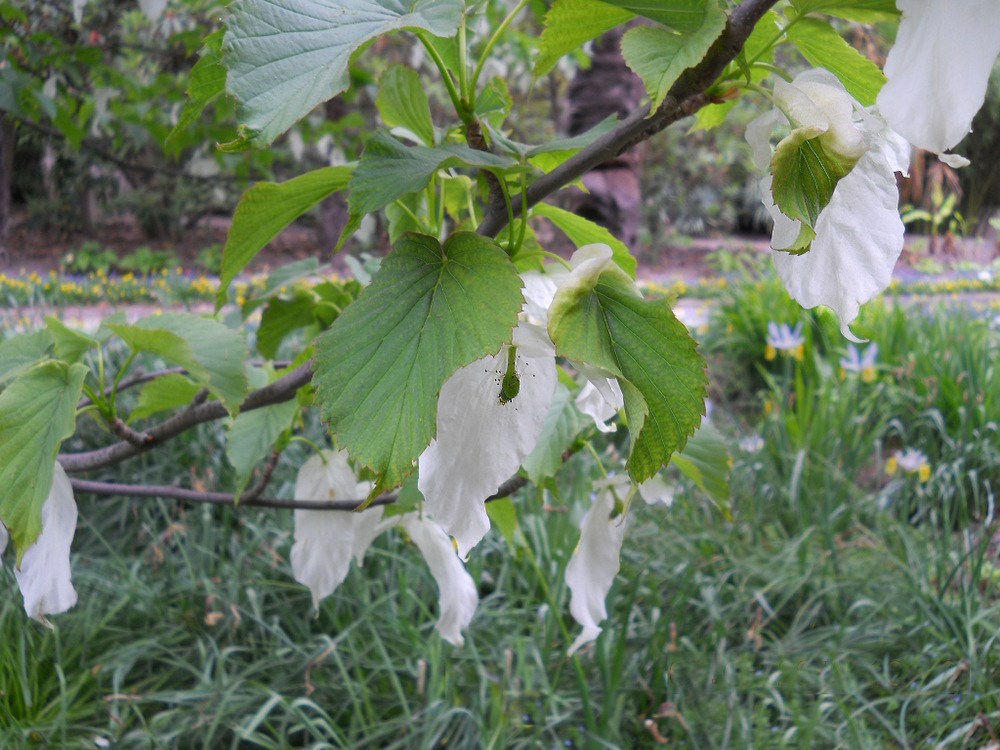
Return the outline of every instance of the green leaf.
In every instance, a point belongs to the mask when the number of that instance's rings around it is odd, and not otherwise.
[[[282,183],[259,183],[244,193],[236,210],[224,250],[220,275],[220,286],[216,303],[219,308],[227,301],[228,288],[234,278],[256,255],[268,243],[293,221],[328,196],[346,186],[353,170],[349,167],[328,167],[312,171]]]
[[[41,509],[52,486],[54,467],[61,443],[74,433],[76,418],[76,409],[88,369],[85,365],[48,361],[39,364],[22,374],[0,394],[0,488],[0,517],[17,547],[18,565],[27,548],[34,543],[41,531]]]
[[[423,189],[439,168],[468,166],[491,169],[501,169],[514,165],[511,159],[476,150],[461,144],[450,144],[433,148],[418,146],[407,146],[383,131],[377,131],[368,142],[350,184],[349,208],[352,214],[361,216],[381,209],[404,195]]]
[[[823,131],[813,127],[796,128],[777,145],[772,160],[773,181],[772,187],[775,203],[787,217],[799,220],[814,229],[821,212],[829,202],[840,179],[849,173],[857,161],[837,155],[824,148],[821,138]]]
[[[224,30],[220,29],[205,37],[203,46],[199,52],[200,59],[191,70],[187,93],[188,97],[177,123],[166,137],[168,143],[184,131],[200,117],[204,109],[225,91],[226,70],[222,63],[222,45]]]
[[[98,346],[99,342],[95,339],[79,331],[70,328],[53,316],[47,316],[45,320],[48,329],[54,342],[56,358],[71,364],[82,359],[89,350]]]
[[[729,486],[730,460],[727,441],[721,433],[711,424],[707,423],[702,425],[688,441],[683,451],[674,455],[671,460],[674,465],[717,503],[725,507],[729,504]]]
[[[226,455],[230,463],[236,470],[237,477],[233,501],[237,501],[249,482],[253,469],[267,459],[275,442],[288,427],[298,412],[299,407],[297,402],[293,400],[286,402],[267,406],[237,415],[228,432],[226,447]]]
[[[827,69],[843,83],[848,92],[864,106],[873,105],[879,92],[887,79],[877,65],[863,56],[859,51],[847,43],[829,23],[816,19],[806,18],[791,26],[788,31],[787,37],[813,66]]]
[[[574,404],[575,395],[560,382],[556,387],[554,398],[535,448],[522,464],[523,469],[533,484],[540,485],[546,477],[554,476],[563,465],[562,455],[588,423],[589,419],[580,413]]]
[[[278,348],[284,339],[294,330],[316,323],[314,313],[317,303],[316,298],[310,291],[302,290],[288,298],[282,297],[272,299],[263,312],[257,335],[257,350],[266,358],[272,359],[276,357]]]
[[[280,293],[297,281],[319,274],[321,269],[319,261],[314,255],[307,258],[280,266],[271,273],[265,282],[264,287],[251,298],[240,309],[245,320],[253,311],[267,303],[271,298]],[[323,266],[324,271],[327,266]]]
[[[223,46],[225,64],[228,68],[227,89],[237,99],[239,117],[244,126],[241,136],[232,146],[264,147],[320,104],[346,90],[350,82],[348,66],[351,56],[364,44],[384,34],[409,28],[426,30],[437,36],[450,37],[456,32],[464,10],[464,0],[315,0],[239,0],[231,5]]]
[[[602,0],[607,3],[627,10],[635,14],[657,22],[684,34],[695,32],[704,26],[706,17],[718,9],[718,0]]]
[[[494,128],[499,128],[510,112],[513,106],[513,101],[506,82],[503,78],[493,77],[478,95],[475,102],[476,115],[482,120]]]
[[[872,24],[881,21],[891,21],[899,18],[901,12],[897,9],[895,0],[792,0],[792,6],[800,16],[814,12],[818,12],[842,18],[859,23]]]
[[[429,101],[423,84],[417,72],[401,64],[394,64],[387,69],[379,81],[379,90],[376,102],[377,107],[385,124],[391,127],[404,127],[420,139],[427,146],[433,146],[435,142],[434,127],[432,122]]]
[[[159,355],[185,368],[192,379],[206,387],[219,398],[229,413],[235,415],[247,392],[247,380],[243,364],[247,356],[247,348],[240,334],[216,321],[187,313],[171,312],[144,318],[131,325],[112,324],[108,326],[125,341],[133,351],[148,351]]]
[[[202,386],[182,374],[173,373],[150,381],[143,386],[134,409],[130,412],[129,419],[130,423],[157,413],[189,404],[196,394],[201,390]]]
[[[545,17],[545,27],[541,36],[538,49],[539,53],[534,65],[534,77],[540,78],[552,70],[561,57],[575,51],[585,43],[601,35],[607,31],[631,19],[634,15],[626,10],[612,7],[598,0],[555,0]]]
[[[516,509],[510,498],[504,497],[486,503],[486,511],[493,527],[499,529],[508,545],[515,550],[526,545],[519,527]]]
[[[627,65],[642,78],[651,100],[651,106],[654,111],[660,107],[671,87],[683,71],[699,63],[725,26],[727,15],[713,2],[705,6],[702,24],[695,29],[683,34],[659,27],[642,26],[629,30],[622,39],[622,52]]]
[[[611,247],[615,263],[633,278],[635,278],[637,263],[626,245],[616,238],[606,229],[589,220],[567,211],[548,204],[538,204],[532,208],[532,215],[542,216],[548,219],[560,229],[579,248],[589,244],[602,243]]]
[[[400,238],[371,282],[316,343],[316,394],[337,441],[361,464],[381,475],[379,485],[384,488],[396,486],[411,472],[413,462],[435,436],[438,393],[446,380],[459,368],[497,350],[510,339],[523,301],[519,274],[497,243],[472,233],[456,233],[441,247],[433,237],[410,234]]]
[[[41,360],[50,357],[52,353],[53,341],[51,333],[47,330],[39,330],[21,334],[0,342],[0,386],[28,370]]]
[[[637,484],[654,475],[670,458],[671,454],[684,448],[686,440],[700,424],[707,384],[704,359],[696,352],[696,344],[665,300],[644,300],[622,271],[610,270],[581,283],[563,285],[550,308],[549,332],[559,355],[604,369],[617,377],[624,396],[627,420],[632,439],[631,453],[626,466]]]

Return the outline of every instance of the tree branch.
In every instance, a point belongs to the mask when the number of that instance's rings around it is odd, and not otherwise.
[[[72,454],[60,454],[58,459],[64,470],[71,473],[97,469],[113,465],[151,449],[199,424],[222,418],[229,414],[219,401],[199,403],[196,399],[185,411],[145,431],[148,439],[142,447],[123,441],[97,450]],[[244,412],[293,399],[299,388],[309,383],[312,377],[312,361],[304,364],[267,386],[248,394],[239,411]]]
[[[705,93],[715,82],[728,64],[736,58],[755,26],[777,0],[745,0],[730,13],[724,30],[698,65],[685,71],[672,87],[660,108],[651,115],[648,104],[633,112],[613,129],[555,169],[536,180],[527,188],[527,206],[532,206],[563,187],[573,182],[606,161],[614,158],[677,121],[694,113],[711,102],[711,98]],[[496,236],[508,222],[507,206],[499,201],[491,200],[484,219],[476,231],[484,236]],[[515,217],[520,214],[520,206],[514,208]]]
[[[120,484],[71,478],[70,482],[75,492],[106,496],[159,497],[193,503],[223,505],[238,507],[264,507],[288,510],[314,510],[353,511],[363,503],[364,499],[356,499],[335,501],[314,499],[288,499],[260,496],[261,492],[253,493],[257,488],[264,489],[260,482],[242,495],[237,504],[233,494],[198,491],[172,486]],[[528,479],[517,475],[505,483],[484,502],[490,502],[507,496],[527,485]],[[391,505],[398,501],[398,494],[386,494],[374,499],[370,505]]]

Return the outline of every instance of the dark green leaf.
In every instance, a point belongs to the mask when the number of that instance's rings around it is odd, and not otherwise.
[[[533,484],[540,485],[544,478],[555,475],[563,465],[562,455],[590,420],[577,409],[574,402],[575,394],[571,393],[563,384],[558,383],[556,389],[552,404],[535,448],[521,466]]]
[[[47,330],[39,330],[21,334],[0,342],[0,385],[10,381],[29,369],[41,360],[51,356],[53,348],[53,339],[51,333]]]
[[[167,136],[166,141],[170,142],[198,119],[205,108],[225,91],[226,70],[222,63],[222,43],[224,30],[220,29],[204,38],[204,46],[199,52],[200,59],[191,70],[187,94],[188,98],[177,123]]]
[[[267,459],[276,441],[292,422],[298,412],[298,403],[293,400],[286,402],[267,406],[237,415],[228,432],[226,447],[226,456],[236,471],[237,476],[234,494],[236,502],[248,484],[254,468]]]
[[[129,423],[133,422],[163,411],[188,405],[197,393],[201,390],[202,386],[181,374],[170,374],[152,380],[144,385],[137,400],[136,406],[129,415]]]
[[[339,445],[347,448],[358,462],[380,474],[380,487],[397,486],[411,471],[412,464],[434,436],[438,394],[443,384],[457,369],[489,354],[495,354],[503,343],[509,342],[522,304],[521,281],[515,268],[497,243],[472,233],[453,234],[442,248],[433,237],[409,234],[399,240],[369,285],[317,342],[315,383],[324,414]]]

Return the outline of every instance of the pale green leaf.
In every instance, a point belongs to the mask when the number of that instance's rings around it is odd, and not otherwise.
[[[820,214],[832,197],[839,180],[848,174],[857,162],[837,155],[824,147],[820,133],[815,128],[808,127],[796,129],[777,145],[772,160],[773,181],[772,188],[775,203],[787,217],[800,220],[814,230]]]
[[[148,351],[159,355],[185,368],[192,379],[206,387],[219,398],[231,415],[236,413],[246,394],[248,386],[243,363],[247,356],[247,348],[240,334],[214,320],[180,312],[172,312],[142,318],[133,325],[108,325],[135,351]]]
[[[729,488],[730,460],[727,441],[723,435],[709,423],[702,425],[688,441],[683,451],[674,455],[671,460],[674,465],[717,503],[727,507],[729,500]]]
[[[591,421],[575,407],[573,394],[561,383],[556,386],[554,398],[541,433],[533,451],[522,463],[522,468],[534,485],[540,486],[544,479],[555,475],[563,465],[562,454],[572,444],[576,437]]]
[[[298,403],[294,400],[268,406],[238,414],[228,432],[226,447],[226,455],[237,474],[234,496],[237,501],[249,482],[253,469],[267,459],[275,442],[288,427],[298,412]]]
[[[201,390],[202,386],[182,374],[174,373],[150,381],[144,385],[140,393],[135,406],[128,417],[130,423],[163,411],[188,405],[197,393]]]
[[[510,498],[504,497],[492,501],[486,504],[486,511],[492,526],[500,531],[509,546],[513,549],[524,547],[524,538],[520,531],[516,509]]]
[[[255,256],[265,246],[293,221],[328,196],[346,186],[353,170],[349,167],[328,167],[312,171],[282,183],[259,183],[244,193],[236,210],[224,250],[220,275],[220,286],[217,298],[217,307],[226,302],[229,285],[236,276]]]
[[[886,81],[886,77],[878,67],[845,41],[828,22],[806,17],[790,27],[787,36],[812,66],[824,68],[837,76],[849,93],[864,106],[874,105],[878,93]]]
[[[71,365],[55,361],[46,361],[35,366],[22,374],[0,394],[0,488],[0,518],[18,549],[18,564],[25,551],[37,538],[41,530],[41,510],[52,484],[54,467],[61,443],[74,433],[76,418],[76,410],[88,368],[80,363]]]
[[[81,360],[89,350],[98,346],[98,341],[92,337],[68,327],[64,323],[54,316],[46,316],[46,325],[54,342],[56,358],[71,364]]]
[[[470,166],[479,168],[502,169],[512,165],[512,159],[476,150],[461,144],[450,144],[434,148],[405,145],[385,132],[379,131],[374,134],[367,144],[350,183],[349,205],[352,215],[361,216],[381,209],[404,195],[423,189],[437,170],[446,167]]]
[[[177,123],[167,136],[166,140],[168,143],[185,130],[199,118],[204,108],[225,92],[226,70],[222,63],[222,43],[224,30],[220,29],[206,37],[199,53],[200,59],[191,69],[186,102]]]
[[[52,356],[53,340],[51,333],[47,330],[39,330],[21,334],[0,342],[0,385],[10,381],[29,369],[41,360]]]
[[[695,32],[704,26],[706,16],[718,10],[718,0],[602,0],[610,5],[625,9],[637,15],[647,18],[684,34]]]
[[[227,89],[237,99],[239,117],[243,127],[238,143],[231,146],[264,147],[320,104],[346,90],[349,85],[349,62],[352,54],[367,42],[384,34],[408,28],[422,29],[442,37],[452,36],[458,28],[464,9],[464,0],[315,0],[239,0],[231,5],[223,46],[225,64],[228,68]]]
[[[387,69],[380,79],[376,105],[385,124],[391,127],[403,127],[413,133],[427,146],[434,146],[435,140],[429,101],[423,84],[417,72],[401,64],[394,64]]]
[[[613,236],[610,231],[589,220],[567,211],[548,204],[538,204],[532,208],[532,215],[545,217],[560,229],[579,248],[589,244],[602,243],[612,248],[614,262],[634,279],[636,272],[637,262],[625,244]]]
[[[634,17],[631,12],[610,6],[598,0],[555,0],[545,17],[545,26],[539,42],[539,54],[535,62],[534,73],[536,78],[543,76],[552,70],[560,58],[576,50],[583,44]]]
[[[499,128],[510,112],[513,106],[513,101],[506,82],[503,78],[493,77],[476,98],[476,114],[484,122],[495,128]]]
[[[588,292],[585,288],[571,289],[563,301],[558,294],[550,309],[549,332],[559,355],[604,369],[617,377],[625,400],[625,409],[632,441],[627,467],[634,481],[640,483],[652,476],[669,460],[672,453],[683,449],[688,438],[700,424],[707,384],[705,361],[696,351],[696,344],[665,300],[644,300],[621,272],[605,271]]]
[[[726,15],[713,1],[705,7],[701,26],[682,34],[660,27],[641,26],[630,30],[622,38],[622,52],[627,65],[642,78],[651,100],[651,106],[654,111],[660,107],[670,89],[684,70],[698,64],[726,25]]]
[[[897,8],[895,0],[792,0],[792,5],[800,15],[817,12],[842,18],[859,23],[873,24],[880,21],[891,21],[899,18],[900,12]]]
[[[348,449],[357,461],[380,474],[380,487],[397,486],[412,470],[412,464],[435,435],[437,396],[443,384],[456,370],[488,354],[495,354],[503,343],[509,342],[523,301],[519,274],[502,249],[493,241],[469,232],[452,235],[442,248],[434,238],[411,234],[402,236],[371,282],[317,342],[315,383],[324,414],[339,445]]]

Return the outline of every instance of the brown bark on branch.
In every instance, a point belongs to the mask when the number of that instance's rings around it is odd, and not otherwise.
[[[606,161],[616,158],[633,146],[649,138],[675,122],[694,113],[712,101],[706,92],[712,86],[728,64],[736,58],[757,23],[778,0],[746,0],[731,12],[722,33],[699,64],[685,71],[671,89],[660,108],[652,115],[648,104],[633,112],[613,129],[555,169],[536,180],[527,188],[527,206],[532,206]],[[509,221],[505,202],[491,200],[487,213],[477,232],[486,236],[496,236]],[[515,218],[520,214],[520,206],[514,206]]]

